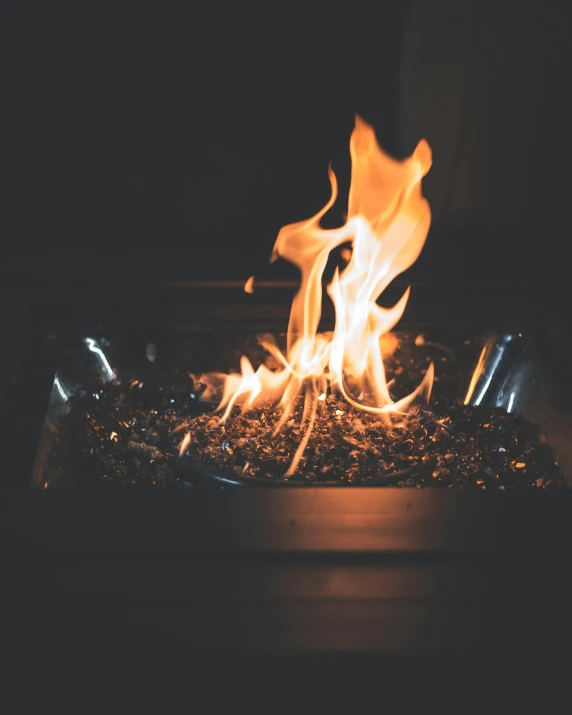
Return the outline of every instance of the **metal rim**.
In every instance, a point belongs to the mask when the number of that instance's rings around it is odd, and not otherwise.
[[[368,481],[355,484],[350,484],[338,481],[305,482],[282,479],[269,479],[261,477],[244,477],[210,467],[184,454],[176,461],[175,471],[182,480],[190,485],[199,484],[206,484],[222,486],[246,486],[264,488],[285,488],[332,487],[353,488],[390,486],[397,484],[413,474],[415,467],[411,467],[406,470],[392,472]]]

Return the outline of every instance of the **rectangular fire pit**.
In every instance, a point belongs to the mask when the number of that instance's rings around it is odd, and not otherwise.
[[[526,326],[517,332],[505,326],[493,332],[488,325],[452,332],[435,320],[420,330],[391,332],[402,319],[410,297],[410,287],[388,305],[390,288],[418,259],[429,231],[431,210],[420,189],[433,160],[430,146],[422,138],[409,158],[396,160],[379,146],[374,128],[357,115],[350,139],[351,173],[347,213],[337,229],[323,225],[338,199],[338,183],[333,168],[329,168],[330,198],[313,217],[281,227],[270,260],[283,259],[299,269],[299,286],[292,300],[286,335],[250,322],[240,332],[191,323],[167,330],[146,325],[86,325],[47,334],[55,374],[33,471],[34,486],[132,486],[188,488],[198,484],[277,486],[326,486],[475,487],[480,489],[551,488],[567,485],[567,402],[560,399],[569,376],[556,377],[552,352],[543,345],[543,337]],[[334,310],[334,322],[328,327],[322,311],[326,303]],[[254,275],[243,286],[247,294],[253,293]]]
[[[237,369],[241,355],[246,354],[255,366],[268,359],[259,339],[274,325],[261,323],[236,330],[231,326],[100,324],[45,326],[45,363],[36,367],[44,382],[38,396],[41,427],[29,425],[29,436],[39,435],[31,482],[35,487],[82,486],[131,486],[188,488],[200,484],[236,486],[328,486],[473,487],[477,489],[546,488],[566,485],[571,479],[569,384],[562,347],[556,349],[546,327],[530,326],[521,330],[491,331],[476,325],[455,326],[419,325],[395,333],[386,340],[386,369],[398,396],[418,380],[431,360],[435,366],[435,381],[431,403],[391,438],[381,432],[373,443],[360,420],[332,395],[323,396],[329,435],[339,442],[331,452],[338,461],[334,470],[322,456],[318,473],[310,458],[291,478],[283,478],[288,459],[300,440],[300,433],[266,446],[261,469],[249,468],[249,452],[235,465],[233,451],[248,439],[256,439],[255,429],[260,417],[232,418],[221,436],[219,429],[204,430],[217,403],[212,397],[203,398],[209,374]],[[193,424],[203,438],[202,445],[180,448]],[[424,431],[418,448],[419,435],[408,434],[415,427]],[[384,438],[397,443],[384,453]],[[274,460],[280,449],[285,450],[284,459]]]

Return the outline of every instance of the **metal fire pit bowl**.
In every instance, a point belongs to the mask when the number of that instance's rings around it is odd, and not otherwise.
[[[568,484],[572,484],[572,384],[568,343],[547,324],[526,327],[521,331],[489,331],[480,326],[462,325],[441,326],[429,323],[407,326],[395,332],[399,344],[394,354],[418,357],[420,362],[433,360],[438,378],[432,392],[464,399],[473,375],[478,372],[469,404],[500,406],[540,426],[542,439],[551,446]],[[175,370],[185,370],[195,374],[210,371],[226,372],[238,369],[240,356],[245,353],[256,367],[266,355],[258,343],[258,336],[268,332],[276,334],[275,325],[258,323],[250,329],[235,330],[232,325],[200,326],[177,324],[165,326],[125,323],[73,324],[46,325],[41,347],[46,401],[35,451],[32,486],[40,486],[49,478],[51,486],[64,486],[48,472],[48,458],[58,436],[60,420],[68,409],[66,401],[73,393],[92,390],[113,375],[121,381],[154,373],[168,375]],[[305,487],[305,483],[238,476],[208,467],[183,455],[175,466],[176,472],[189,487],[201,484],[274,488]],[[405,472],[391,473],[367,482],[367,486],[395,485],[411,473]],[[196,397],[196,413],[213,409],[215,403],[203,401]],[[65,486],[76,486],[74,474],[65,478]],[[341,486],[338,482],[321,482],[307,486]]]

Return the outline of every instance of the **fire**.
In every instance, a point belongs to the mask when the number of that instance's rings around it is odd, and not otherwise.
[[[288,328],[286,354],[282,353],[271,336],[264,337],[261,344],[277,361],[279,368],[273,371],[262,365],[255,371],[246,356],[241,359],[241,375],[227,375],[218,410],[223,411],[221,422],[227,421],[235,405],[241,405],[243,411],[269,403],[278,404],[283,410],[274,434],[290,419],[297,400],[304,399],[303,423],[306,430],[286,475],[294,472],[305,449],[319,409],[329,389],[341,393],[347,402],[360,410],[377,415],[390,426],[392,415],[402,415],[418,400],[428,400],[433,382],[433,365],[429,366],[423,381],[412,394],[396,402],[391,399],[382,357],[382,338],[400,321],[409,297],[409,288],[393,308],[386,309],[377,305],[378,298],[395,277],[411,266],[420,254],[430,225],[430,209],[421,192],[421,180],[431,166],[431,149],[425,140],[420,141],[411,157],[399,162],[386,154],[378,147],[373,128],[357,116],[350,143],[352,165],[347,220],[341,228],[324,230],[319,223],[337,199],[337,180],[330,168],[331,198],[317,214],[308,220],[284,226],[278,234],[271,260],[281,257],[295,264],[301,272],[300,288],[293,301]],[[352,249],[343,248],[344,268],[336,271],[327,291],[335,307],[335,327],[332,334],[318,333],[323,295],[322,276],[332,249],[348,243]],[[253,289],[250,279],[245,289]]]

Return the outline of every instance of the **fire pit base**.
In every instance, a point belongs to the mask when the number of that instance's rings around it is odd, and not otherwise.
[[[320,481],[294,480],[283,478],[271,479],[263,477],[244,477],[222,470],[213,468],[184,454],[176,462],[175,471],[186,484],[194,484],[224,486],[247,486],[266,488],[327,487],[341,487],[356,486],[344,481]],[[359,486],[374,487],[395,486],[412,475],[414,470],[412,469],[389,473],[360,483]]]
[[[320,454],[320,442],[310,443],[298,470],[285,480],[290,452],[296,449],[296,436],[286,448],[280,438],[267,439],[272,432],[271,418],[265,423],[266,445],[261,464],[254,462],[243,434],[249,435],[257,413],[230,417],[223,432],[206,435],[205,426],[216,403],[201,399],[203,373],[212,370],[228,370],[244,351],[255,365],[266,358],[255,333],[182,328],[162,331],[110,326],[93,337],[70,335],[60,340],[57,351],[57,369],[34,470],[34,484],[45,488],[56,486],[131,486],[182,487],[200,484],[283,487],[318,486],[470,486],[481,489],[560,486],[566,484],[570,418],[566,393],[571,383],[559,375],[553,354],[542,352],[542,342],[535,335],[474,333],[468,338],[455,331],[431,328],[395,333],[394,345],[385,358],[388,375],[395,375],[392,389],[397,399],[419,380],[430,361],[434,362],[436,379],[430,407],[418,409],[391,439],[373,421],[328,395],[324,404],[332,412],[314,436],[332,447]],[[179,447],[186,433],[193,432],[192,440],[179,458]]]

